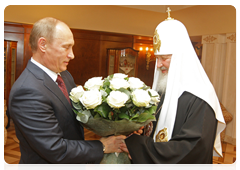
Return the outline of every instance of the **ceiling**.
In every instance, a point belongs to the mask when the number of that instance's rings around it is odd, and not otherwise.
[[[195,5],[118,5],[124,7],[125,7],[138,9],[150,11],[156,12],[165,13],[167,9],[167,7],[170,7],[171,11],[175,11],[187,8],[194,6]]]

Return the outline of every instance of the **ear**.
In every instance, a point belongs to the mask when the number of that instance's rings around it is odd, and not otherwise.
[[[40,51],[45,52],[46,50],[47,41],[44,37],[40,37],[38,41],[38,46],[40,50]]]

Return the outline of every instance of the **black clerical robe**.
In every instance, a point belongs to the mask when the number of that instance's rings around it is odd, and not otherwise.
[[[215,138],[216,133],[217,123],[214,112],[210,106],[206,102],[192,94],[188,92],[184,92],[178,100],[177,112],[173,131],[171,139],[167,142],[154,142],[152,137],[141,136],[137,135],[133,135],[125,140],[127,147],[132,158],[132,163],[141,164],[174,164],[178,163],[185,164],[212,164],[213,149]],[[154,133],[156,124],[155,123],[152,134]]]

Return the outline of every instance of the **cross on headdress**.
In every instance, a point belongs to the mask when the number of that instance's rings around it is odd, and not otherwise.
[[[173,20],[175,18],[171,18],[170,15],[171,9],[168,7],[166,12],[168,13],[168,18],[165,20]]]

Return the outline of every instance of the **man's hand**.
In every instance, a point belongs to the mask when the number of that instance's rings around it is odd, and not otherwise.
[[[128,153],[128,157],[131,159],[132,159],[129,152],[127,147],[125,143],[125,142],[121,144],[120,149],[124,152]]]
[[[126,139],[126,136],[122,135],[120,135],[118,136],[102,137],[100,140],[103,144],[105,147],[105,151],[104,153],[122,152],[122,150],[120,148],[121,144],[125,143],[124,142],[124,139]]]

